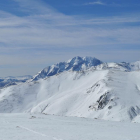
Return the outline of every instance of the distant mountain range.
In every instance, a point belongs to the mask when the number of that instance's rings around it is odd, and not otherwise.
[[[61,73],[65,71],[84,71],[92,67],[94,69],[100,70],[103,69],[123,69],[127,71],[132,71],[139,70],[140,68],[140,61],[139,61],[132,63],[123,62],[121,63],[106,63],[94,57],[81,57],[77,56],[64,62],[60,62],[51,66],[49,66],[45,68],[36,74],[37,75],[32,76],[28,75],[15,77],[11,76],[3,78],[0,77],[0,88],[6,87],[8,86],[15,85],[22,82],[22,83],[26,82],[35,81]]]
[[[16,85],[18,83],[23,83],[32,78],[32,76],[28,75],[24,75],[26,76],[21,76],[15,77],[11,76],[3,78],[0,77],[0,88],[7,87],[12,85]]]
[[[8,113],[12,112],[17,113],[22,112],[39,113],[69,116],[85,117],[90,118],[109,120],[118,121],[134,121],[140,119],[140,61],[132,63],[128,63],[124,62],[120,63],[105,63],[95,58],[89,57],[75,57],[65,62],[61,62],[48,67],[44,69],[34,76],[33,77],[27,76],[28,77],[17,78],[19,81],[14,85],[8,85],[0,89],[0,113]],[[17,79],[9,77],[8,79],[13,80]],[[20,80],[23,80],[22,83]]]

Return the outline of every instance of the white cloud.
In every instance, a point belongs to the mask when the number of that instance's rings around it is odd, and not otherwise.
[[[83,4],[84,5],[106,5],[106,4],[100,1],[93,1],[95,2],[91,2]]]
[[[12,47],[13,48],[18,46],[20,48],[34,48],[41,47],[39,48],[54,47],[79,47],[97,45],[122,43],[123,44],[131,43],[138,44],[140,43],[139,37],[139,33],[140,29],[138,26],[134,27],[118,27],[117,25],[121,23],[125,24],[133,22],[140,22],[140,19],[136,17],[113,17],[89,19],[79,18],[78,16],[74,17],[69,16],[56,12],[51,13],[47,14],[46,13],[38,15],[34,15],[22,17],[18,17],[14,15],[10,15],[5,13],[5,17],[1,18],[0,25],[1,30],[0,35],[0,42],[8,47]],[[0,15],[4,15],[1,12]],[[112,26],[112,29],[109,27]]]

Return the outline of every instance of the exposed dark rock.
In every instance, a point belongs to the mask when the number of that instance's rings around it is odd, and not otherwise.
[[[112,107],[113,106],[109,106],[108,109],[111,109]]]
[[[109,92],[106,93],[101,96],[100,97],[97,101],[98,105],[98,109],[102,109],[107,105],[109,101],[108,96]]]

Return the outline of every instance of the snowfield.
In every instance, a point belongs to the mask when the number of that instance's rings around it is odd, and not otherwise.
[[[34,115],[28,114],[24,114],[20,113],[22,114],[0,114],[0,140],[139,140],[140,138],[140,134],[139,132],[140,128],[140,124],[138,123],[115,122],[109,121],[105,121],[92,119],[82,118],[70,117],[54,116],[50,115],[32,114]]]

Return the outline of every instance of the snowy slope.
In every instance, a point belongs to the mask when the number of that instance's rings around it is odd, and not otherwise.
[[[88,88],[100,80],[103,79],[107,72],[108,71],[98,71],[94,72],[90,71],[85,73],[83,72],[75,72],[72,71],[68,72],[64,72],[58,75],[53,76],[44,80],[43,80],[21,84],[17,85],[18,86],[13,86],[3,89],[1,89],[0,100],[1,100],[0,105],[0,112],[17,112],[21,111],[30,110],[35,111],[39,109],[42,113],[43,106],[42,108],[36,106],[46,101],[52,100],[54,102],[53,100],[56,100],[62,97],[62,101],[65,101],[65,95],[71,102],[71,98],[80,98],[80,96],[83,89],[86,95],[87,86]],[[48,104],[44,103],[46,107],[47,105]],[[85,98],[85,94],[84,97],[82,98]],[[77,92],[76,94],[74,93]]]
[[[62,73],[37,81],[30,82],[13,86],[0,90],[0,113],[19,112],[24,112],[39,113],[60,115],[67,116],[73,116],[93,118],[109,120],[120,121],[131,121],[138,117],[140,113],[140,101],[139,103],[140,97],[140,71],[127,72],[123,70],[117,69],[99,70],[95,70],[92,68],[85,71],[78,72],[74,71],[66,71]]]
[[[77,71],[85,70],[92,67],[92,66],[96,66],[101,64],[104,63],[99,60],[95,58],[91,57],[82,57],[76,56],[78,57],[75,57],[65,62],[61,62],[45,68],[41,71],[35,75],[31,81],[33,80],[34,81],[50,76],[52,76],[56,74],[60,73],[64,71],[70,71],[68,70]]]

